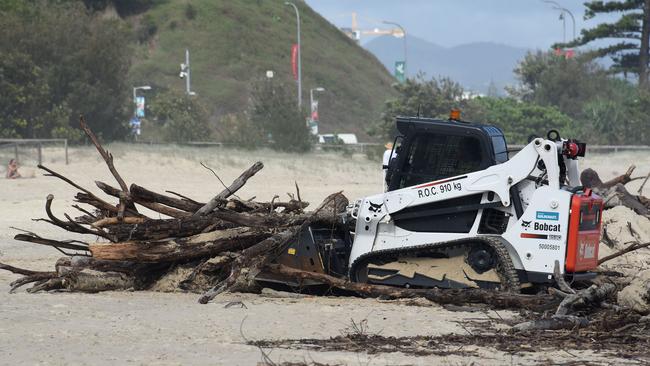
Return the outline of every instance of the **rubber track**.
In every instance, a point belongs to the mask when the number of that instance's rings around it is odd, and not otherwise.
[[[493,249],[498,258],[497,272],[501,280],[501,287],[503,291],[514,292],[519,292],[520,288],[519,278],[511,258],[507,250],[500,237],[479,236],[481,237],[475,237],[465,238],[431,244],[426,244],[405,248],[388,249],[369,252],[359,257],[352,265],[350,269],[350,277],[357,282],[357,267],[362,264],[367,264],[370,260],[384,255],[405,254],[414,254],[420,252],[429,252],[433,249],[450,248],[467,244],[479,242],[485,243]]]

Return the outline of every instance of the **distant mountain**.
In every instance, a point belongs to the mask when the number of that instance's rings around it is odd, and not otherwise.
[[[413,36],[407,36],[407,55],[408,59],[407,72],[410,77],[414,76],[420,71],[424,72],[428,77],[448,76],[460,83],[466,88],[481,93],[486,93],[492,80],[501,92],[504,86],[515,83],[513,69],[529,50],[500,44],[484,42],[471,43],[448,48],[427,41]],[[392,74],[395,61],[403,59],[403,39],[390,36],[384,36],[373,39],[363,46],[375,55]]]

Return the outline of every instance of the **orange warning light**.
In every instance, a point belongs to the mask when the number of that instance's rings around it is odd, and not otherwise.
[[[449,119],[459,121],[461,118],[461,111],[458,109],[452,109],[450,112],[450,114]]]

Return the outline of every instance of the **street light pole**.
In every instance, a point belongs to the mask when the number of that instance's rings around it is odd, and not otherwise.
[[[186,91],[189,96],[191,89],[191,75],[190,66],[189,49],[186,49],[185,58],[185,62],[187,70],[186,81]]]
[[[186,49],[185,56],[185,63],[181,63],[181,70],[179,76],[181,78],[185,78],[186,80],[186,93],[189,97],[197,94],[191,90],[191,77],[190,58],[189,49]]]
[[[302,106],[302,87],[301,64],[301,39],[300,22],[300,18],[299,11],[297,7],[294,3],[290,2],[285,2],[285,5],[294,7],[295,12],[296,16],[297,30],[297,58],[298,80],[298,106],[300,110]]]
[[[571,11],[566,8],[562,6],[557,2],[552,0],[541,0],[545,3],[549,3],[548,4],[554,5],[554,9],[559,10],[564,14],[568,14],[571,17],[572,21],[572,27],[573,25],[572,32],[572,41],[574,41],[576,37],[576,27],[575,18]],[[564,17],[562,20],[564,21]]]
[[[561,12],[560,13],[560,19],[562,22],[562,43],[566,43],[566,16],[563,11]]]
[[[404,28],[399,24],[395,22],[387,21],[383,21],[384,24],[393,25],[398,27],[402,31],[403,37],[404,57],[404,74],[406,78],[407,76],[406,70],[408,69],[407,54],[407,45],[406,32]]]

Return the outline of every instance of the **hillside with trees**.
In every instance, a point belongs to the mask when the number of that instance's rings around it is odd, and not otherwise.
[[[77,125],[78,115],[83,113],[95,131],[105,139],[129,139],[128,121],[133,113],[132,86],[149,85],[153,88],[145,94],[147,101],[147,117],[143,123],[143,138],[157,141],[222,140],[242,138],[233,135],[233,124],[242,132],[241,125],[258,128],[248,123],[254,114],[255,85],[270,70],[274,72],[273,83],[296,100],[296,91],[291,64],[291,46],[296,40],[296,22],[294,10],[279,0],[256,1],[199,0],[193,1],[133,0],[35,1],[1,0],[0,5],[0,25],[4,29],[0,41],[0,96],[0,137],[44,138],[61,137],[77,140],[81,138]],[[394,80],[375,57],[363,49],[302,2],[296,1],[301,14],[302,38],[303,111],[303,122],[308,113],[310,88],[321,87],[326,91],[318,94],[321,133],[352,132],[367,141],[369,127],[378,120],[384,100],[394,93],[391,87]],[[185,81],[179,78],[180,63],[184,61],[185,49],[190,49],[193,98],[185,95]]]
[[[138,39],[134,64],[130,75],[134,84],[152,85],[154,89],[148,95],[155,96],[157,92],[165,90],[184,91],[185,82],[179,79],[179,64],[184,61],[185,49],[190,49],[192,81],[192,88],[210,112],[212,125],[216,127],[220,139],[228,136],[225,120],[250,118],[243,113],[251,108],[255,81],[265,76],[268,69],[274,72],[273,82],[294,86],[288,90],[295,96],[296,90],[291,68],[291,45],[296,42],[296,19],[294,10],[279,0],[265,1],[196,0],[191,2],[179,1],[158,2],[143,14],[126,18],[133,26]],[[384,100],[392,94],[391,85],[394,81],[378,60],[301,1],[296,1],[301,16],[303,107],[309,109],[309,89],[323,86],[326,92],[318,93],[321,133],[352,132],[367,140],[367,130],[379,117]]]

